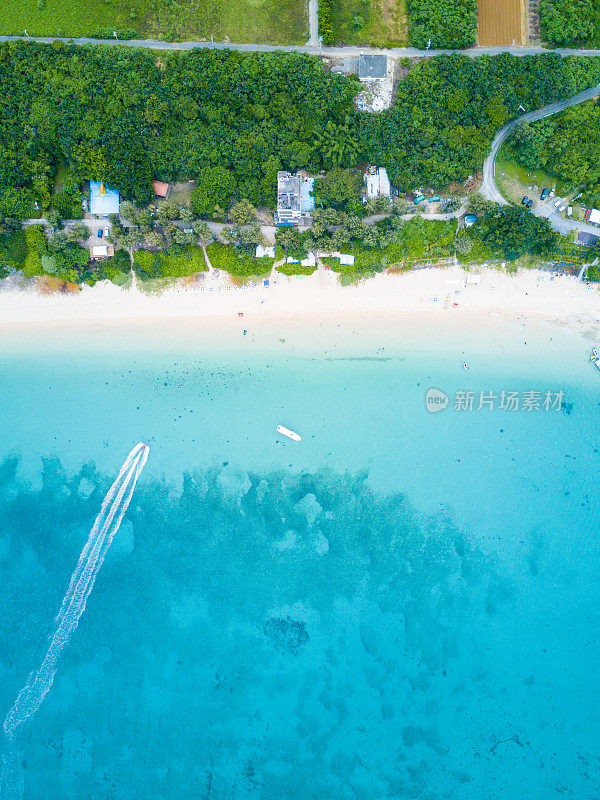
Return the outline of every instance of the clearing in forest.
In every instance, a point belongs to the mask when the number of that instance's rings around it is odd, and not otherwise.
[[[509,46],[513,44],[519,45],[524,43],[524,34],[523,27],[524,23],[523,4],[524,0],[478,0],[479,11],[478,44],[482,46]]]
[[[332,8],[334,38],[335,44],[342,42],[348,45],[368,45],[378,47],[402,46],[408,43],[407,31],[408,26],[405,0],[336,0]]]

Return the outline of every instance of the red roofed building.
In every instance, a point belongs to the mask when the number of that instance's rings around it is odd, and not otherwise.
[[[157,197],[168,198],[169,193],[170,189],[170,184],[165,182],[154,180],[153,185],[154,192]]]

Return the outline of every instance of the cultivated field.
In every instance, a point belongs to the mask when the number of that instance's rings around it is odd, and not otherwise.
[[[287,0],[163,0],[60,0],[0,0],[0,34],[23,34],[25,30],[31,36],[85,36],[102,27],[135,29],[140,35],[171,40],[197,39],[214,37],[216,41],[228,39],[232,42],[260,42],[278,44],[294,43],[303,44],[308,40],[308,23],[307,4],[303,0],[293,3]]]
[[[407,34],[408,26],[405,0],[337,0],[333,7],[333,22],[334,40],[336,44],[340,42],[350,45],[369,45],[379,47],[399,46],[406,45],[408,40]]]
[[[478,0],[479,11],[478,42],[481,46],[505,45],[518,44],[524,44],[524,21],[523,6],[524,0]]]

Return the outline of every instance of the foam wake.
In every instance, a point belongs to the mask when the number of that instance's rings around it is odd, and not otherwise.
[[[0,797],[4,800],[18,800],[22,797],[24,785],[17,740],[19,727],[36,713],[52,685],[60,656],[77,626],[105,556],[127,510],[137,482],[148,456],[148,446],[140,443],[130,452],[117,477],[106,496],[84,547],[55,621],[56,625],[49,648],[38,670],[31,673],[26,684],[19,693],[3,724],[6,742],[3,757],[0,784]]]

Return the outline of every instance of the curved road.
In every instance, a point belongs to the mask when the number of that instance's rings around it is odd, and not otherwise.
[[[502,205],[508,205],[508,201],[502,196],[495,182],[495,161],[500,148],[517,124],[533,122],[563,111],[571,107],[600,95],[600,84],[568,99],[550,104],[537,110],[525,114],[513,120],[498,131],[492,143],[490,153],[483,164],[483,181],[480,191],[483,196],[490,200]],[[552,228],[563,234],[567,234],[573,230],[583,231],[599,235],[600,231],[597,227],[585,223],[563,219],[554,206],[552,200],[542,203],[536,198],[533,212],[536,216],[549,218]]]

